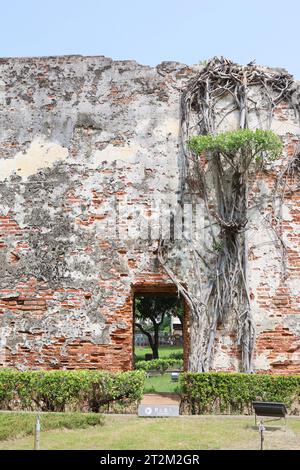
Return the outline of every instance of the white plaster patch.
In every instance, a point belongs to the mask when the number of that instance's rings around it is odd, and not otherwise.
[[[230,356],[226,353],[219,351],[215,354],[215,357],[213,367],[217,369],[230,369],[231,365],[231,363]]]
[[[291,278],[286,280],[286,284],[290,291],[293,296],[295,296],[299,295],[300,291],[300,286],[299,279],[297,278]]]
[[[286,121],[275,119],[272,122],[271,126],[271,130],[275,133],[279,135],[285,135],[289,133],[290,134],[299,135],[300,132],[299,125],[291,120]]]
[[[179,119],[170,118],[166,120],[165,120],[159,128],[163,134],[167,134],[165,135],[172,134],[178,136],[180,131],[180,124]]]
[[[283,136],[290,133],[290,134],[299,135],[300,131],[298,122],[292,114],[289,119],[280,119],[275,115],[272,119],[270,129],[278,135]],[[249,128],[253,130],[259,128],[265,129],[269,129],[269,113],[263,107],[263,102],[258,106],[259,114],[258,116],[257,111],[250,111],[248,116],[249,122]],[[252,96],[255,97],[255,95]]]
[[[123,161],[127,163],[135,163],[137,154],[139,148],[136,144],[127,145],[120,147],[113,146],[111,143],[105,149],[101,150],[97,150],[93,153],[91,161],[93,167],[97,167],[100,164],[105,161],[109,163],[119,160]]]
[[[173,136],[178,137],[180,130],[180,123],[179,119],[174,118],[170,117],[162,121],[154,123],[151,119],[140,119],[136,127],[136,134],[140,136],[142,135],[146,135],[150,132],[156,139],[163,137],[164,138],[171,134]]]
[[[261,354],[257,356],[255,360],[255,369],[258,370],[268,370],[270,366],[269,363],[268,359],[267,354]]]
[[[273,358],[273,362],[278,363],[282,363],[287,360],[288,356],[288,354],[286,353],[281,353],[279,354]]]
[[[283,325],[295,334],[295,335],[300,336],[300,329],[299,318],[299,314],[289,314],[284,317],[283,318]],[[300,354],[300,350],[296,353]]]
[[[32,142],[26,153],[18,152],[12,159],[0,159],[0,180],[2,181],[9,177],[15,173],[20,176],[25,180],[30,176],[36,174],[38,170],[45,168],[51,167],[55,162],[67,159],[68,155],[68,149],[58,144],[49,142],[45,142],[41,137]]]
[[[0,104],[4,104],[5,102],[5,83],[4,81],[0,79]]]
[[[290,208],[285,204],[283,205],[282,206],[282,216],[283,220],[288,221],[293,221],[293,218],[290,212]]]
[[[237,129],[239,126],[239,114],[235,109],[234,111],[235,103],[233,98],[229,93],[216,103],[215,107],[216,123],[216,127],[218,130],[218,132],[232,131]]]
[[[7,338],[9,338],[13,333],[9,327],[9,325],[5,326],[0,327],[0,365],[4,365],[6,360],[6,350]],[[5,318],[3,321],[3,325],[5,325]]]
[[[270,316],[270,313],[264,308],[260,308],[256,305],[255,301],[253,301],[251,310],[252,310],[253,317],[255,321],[256,327],[256,333],[259,334],[262,332],[271,331],[276,327],[276,325],[280,323],[276,318]],[[255,289],[256,291],[256,286]]]
[[[297,352],[292,353],[290,359],[294,364],[300,364],[300,353],[299,351],[295,351]]]

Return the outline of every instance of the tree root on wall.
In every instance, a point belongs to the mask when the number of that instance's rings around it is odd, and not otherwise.
[[[254,65],[240,66],[224,58],[213,58],[188,84],[182,95],[181,106],[181,134],[184,157],[181,168],[182,180],[179,208],[187,201],[202,199],[205,210],[205,218],[209,232],[209,249],[205,250],[185,235],[183,241],[191,259],[189,270],[194,281],[193,285],[185,287],[176,267],[172,266],[172,259],[178,257],[178,249],[172,241],[161,238],[158,250],[158,259],[189,305],[190,311],[190,346],[189,369],[193,371],[207,371],[211,368],[214,354],[217,329],[229,322],[241,354],[241,369],[245,372],[252,372],[255,343],[255,326],[252,315],[248,283],[248,249],[247,236],[249,203],[249,194],[255,179],[250,171],[253,160],[249,155],[234,155],[229,162],[225,155],[213,157],[208,162],[192,154],[187,147],[187,140],[194,135],[217,134],[232,112],[238,117],[238,126],[243,129],[250,128],[250,115],[256,115],[258,121],[265,124],[258,127],[270,128],[275,107],[283,101],[288,102],[299,113],[299,100],[295,100],[295,90],[293,78],[284,71],[272,70]],[[292,166],[296,164],[296,158],[281,175],[276,186],[274,194],[283,202],[285,182]],[[231,96],[232,106],[222,117],[218,116],[217,106],[225,98]],[[283,244],[279,225],[275,230],[279,241]],[[259,114],[263,106],[264,120]],[[248,92],[255,86],[255,94]]]

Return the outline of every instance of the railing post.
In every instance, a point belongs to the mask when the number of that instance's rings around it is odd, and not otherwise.
[[[264,436],[265,426],[264,428],[263,421],[260,421],[258,427],[260,435],[260,450],[263,450]]]
[[[40,423],[40,415],[38,414],[36,418],[34,440],[34,450],[39,450],[40,448],[40,432],[41,428]]]

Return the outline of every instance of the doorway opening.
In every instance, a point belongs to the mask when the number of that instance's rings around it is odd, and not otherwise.
[[[188,307],[183,297],[178,295],[176,286],[168,284],[164,285],[143,285],[134,285],[133,294],[133,320],[134,328],[133,341],[134,361],[135,365],[140,361],[150,361],[154,359],[159,359],[170,360],[171,367],[173,363],[175,369],[187,369],[189,349],[188,312]],[[178,360],[177,364],[174,360]]]

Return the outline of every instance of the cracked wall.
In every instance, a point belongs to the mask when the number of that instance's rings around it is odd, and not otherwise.
[[[185,84],[200,67],[167,62],[153,68],[140,65],[133,61],[116,61],[103,57],[56,57],[0,60],[0,192],[1,196],[0,231],[0,325],[1,331],[0,354],[1,364],[21,368],[97,368],[123,371],[132,367],[132,290],[135,285],[164,285],[171,282],[158,264],[156,253],[159,230],[177,201],[180,184],[180,96]],[[254,221],[250,263],[253,303],[258,331],[256,366],[257,371],[295,372],[299,370],[299,211],[299,197],[296,192],[285,205],[284,219],[285,235],[288,245],[289,276],[283,286],[280,280],[278,254],[270,241],[273,237]],[[219,336],[215,357],[215,370],[238,370],[237,352],[229,333]],[[298,140],[299,128],[290,109],[278,108],[274,125],[289,149]],[[263,178],[259,190],[262,194],[272,185],[273,177]],[[165,208],[166,218],[155,221],[157,204]],[[186,262],[184,276],[186,284],[192,282]],[[136,235],[137,226],[148,233],[143,239]],[[149,217],[153,221],[148,231]]]

